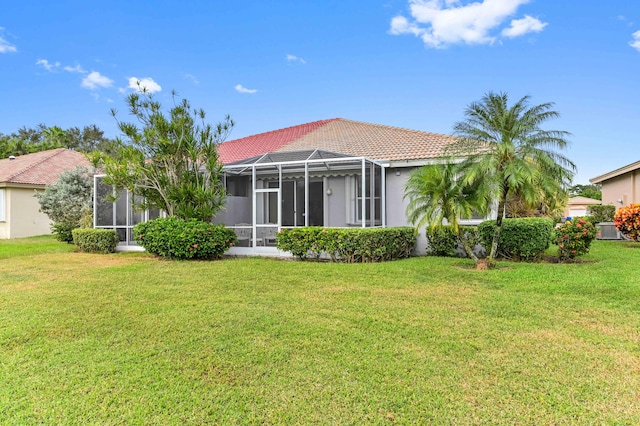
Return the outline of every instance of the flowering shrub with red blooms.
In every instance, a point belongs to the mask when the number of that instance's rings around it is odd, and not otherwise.
[[[561,260],[574,259],[575,257],[583,255],[589,252],[589,248],[591,243],[596,237],[597,232],[595,226],[582,218],[571,221],[567,221],[563,224],[559,226],[554,230],[553,239],[553,243],[558,245],[558,255]]]
[[[640,204],[632,204],[628,206],[620,208],[614,215],[614,224],[621,233],[634,241],[640,241]]]

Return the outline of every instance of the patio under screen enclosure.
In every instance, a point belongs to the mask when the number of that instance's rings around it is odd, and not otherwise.
[[[316,150],[270,153],[224,165],[224,180],[227,191],[226,205],[213,219],[213,223],[220,223],[235,230],[239,241],[228,253],[237,255],[268,254],[280,254],[275,246],[275,233],[284,228],[316,226],[331,227],[386,227],[385,164],[362,157],[355,157],[327,151]],[[126,190],[119,190],[117,201],[109,202],[105,197],[115,189],[102,183],[103,176],[97,175],[95,179],[94,195],[94,227],[116,229],[120,237],[121,246],[135,246],[132,231],[134,224],[161,216],[159,211],[135,211],[134,200]]]

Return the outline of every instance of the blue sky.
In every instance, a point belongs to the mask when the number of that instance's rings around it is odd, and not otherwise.
[[[579,167],[574,183],[587,183],[588,179],[640,159],[640,7],[635,0],[583,0],[576,2],[549,0],[510,0],[250,1],[132,1],[89,2],[63,1],[3,2],[0,11],[0,133],[10,133],[23,126],[57,125],[63,128],[96,124],[111,137],[119,135],[109,109],[118,108],[120,118],[126,118],[125,98],[131,81],[142,80],[157,98],[168,105],[172,89],[206,111],[212,123],[229,113],[236,123],[231,139],[307,122],[336,117],[448,134],[455,122],[462,119],[465,107],[489,91],[507,91],[513,99],[530,94],[532,103],[554,102],[562,117],[546,127],[572,132],[571,147],[566,153]]]

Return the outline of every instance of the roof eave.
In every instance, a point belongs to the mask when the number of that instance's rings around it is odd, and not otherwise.
[[[619,176],[636,170],[640,169],[640,161],[637,161],[628,165],[596,177],[589,179],[590,183],[594,184],[598,184],[602,182]]]

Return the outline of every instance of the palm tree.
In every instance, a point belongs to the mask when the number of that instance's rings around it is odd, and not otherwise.
[[[529,204],[542,201],[541,194],[551,194],[563,192],[568,187],[576,167],[570,160],[556,151],[567,147],[570,134],[564,131],[541,129],[541,125],[548,120],[559,117],[559,113],[551,109],[554,103],[545,103],[533,106],[529,105],[530,96],[524,96],[513,105],[508,106],[508,94],[488,92],[480,101],[470,104],[465,111],[466,119],[454,125],[454,134],[460,141],[454,145],[455,153],[466,155],[466,179],[472,182],[478,179],[484,180],[492,198],[498,202],[496,224],[488,260],[490,264],[494,262],[506,204],[510,195],[516,193]]]
[[[477,265],[479,260],[473,252],[466,233],[459,225],[459,220],[470,218],[474,212],[485,213],[488,207],[488,201],[485,197],[488,191],[481,189],[482,181],[478,180],[472,182],[463,178],[464,172],[462,165],[450,161],[442,164],[424,166],[413,171],[406,183],[404,198],[408,198],[409,202],[406,211],[407,217],[418,229],[428,225],[431,229],[442,225],[445,219],[460,239],[467,254]]]

